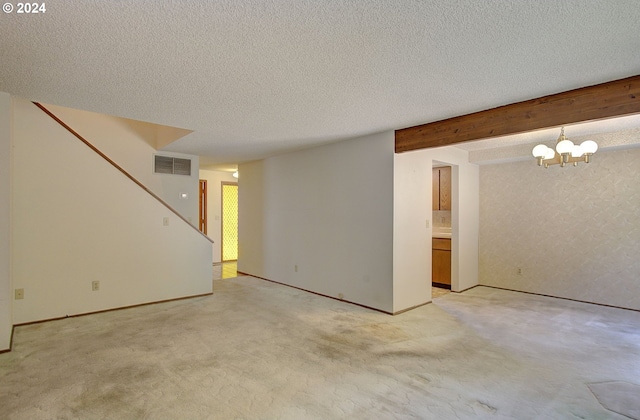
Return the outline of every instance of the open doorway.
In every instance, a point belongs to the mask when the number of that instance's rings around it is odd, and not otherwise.
[[[432,167],[432,285],[432,297],[439,297],[451,291],[452,285],[452,211],[453,184],[452,165],[447,163],[434,161]]]
[[[222,212],[221,223],[222,227],[221,232],[221,250],[222,256],[221,260],[224,262],[231,261],[237,261],[238,257],[238,183],[222,182],[222,195],[221,202]]]

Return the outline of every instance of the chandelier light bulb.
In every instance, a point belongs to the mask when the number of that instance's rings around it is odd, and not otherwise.
[[[569,140],[561,140],[556,146],[556,151],[560,154],[567,154],[572,152],[574,144]]]
[[[554,149],[547,147],[546,153],[544,157],[545,160],[553,159],[555,157],[555,153],[556,153]]]
[[[533,156],[537,158],[544,157],[547,155],[547,152],[549,148],[545,145],[544,144],[540,144],[536,146],[535,146],[532,151]]]
[[[597,143],[591,140],[588,140],[581,143],[580,147],[582,151],[583,154],[592,154],[596,152],[598,148],[598,147]]]
[[[582,148],[582,147],[578,145],[574,145],[572,150],[571,152],[571,156],[575,158],[581,157],[583,153]]]

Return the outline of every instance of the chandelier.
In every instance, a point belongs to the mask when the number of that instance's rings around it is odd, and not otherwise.
[[[585,141],[579,145],[574,145],[564,134],[564,127],[562,127],[560,135],[555,146],[555,150],[543,144],[536,145],[532,151],[533,156],[537,159],[538,165],[547,168],[551,165],[558,164],[563,167],[569,163],[573,163],[573,166],[577,166],[579,162],[589,163],[592,155],[597,151],[598,147],[597,143],[591,140]]]

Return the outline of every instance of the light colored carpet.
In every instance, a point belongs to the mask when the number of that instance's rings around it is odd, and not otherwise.
[[[509,419],[628,418],[604,408],[587,385],[608,382],[637,383],[640,377],[640,313],[481,287],[460,294],[450,293],[430,304],[394,317],[250,277],[215,281],[215,295],[15,328],[14,351],[0,355],[0,419],[331,419],[336,418]]]

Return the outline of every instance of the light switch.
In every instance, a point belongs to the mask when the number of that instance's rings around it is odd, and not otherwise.
[[[163,226],[169,226],[169,217],[164,217],[163,220]]]

